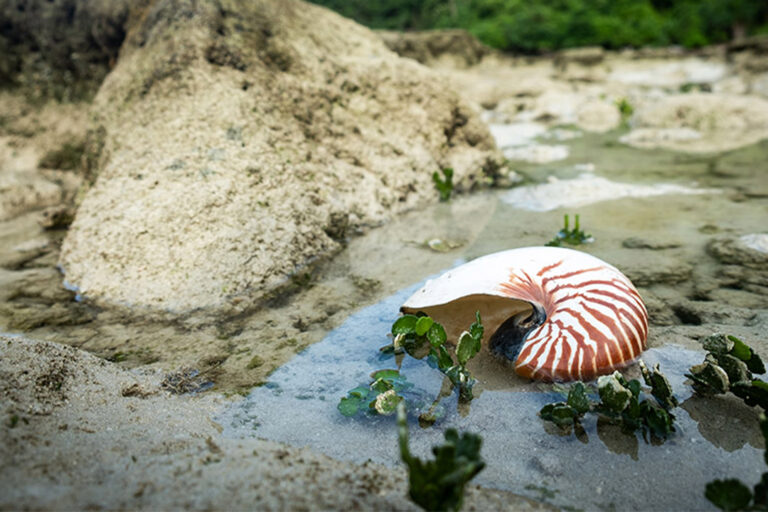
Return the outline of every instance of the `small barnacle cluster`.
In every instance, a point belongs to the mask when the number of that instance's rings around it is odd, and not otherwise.
[[[704,396],[711,396],[730,392],[740,398],[749,406],[758,406],[768,410],[768,383],[756,378],[752,374],[764,374],[766,370],[763,361],[755,351],[733,335],[715,334],[704,339],[702,343],[707,352],[703,362],[692,367],[686,376],[690,378],[695,392]],[[709,501],[722,510],[768,510],[768,472],[764,472],[760,481],[752,488],[735,478],[713,480],[706,485],[705,496]],[[763,412],[760,416],[759,426],[764,438],[768,443],[768,420]],[[768,465],[768,450],[763,456]]]
[[[759,405],[768,411],[768,383],[756,378],[752,374],[764,374],[766,370],[763,362],[757,353],[742,341],[733,335],[715,334],[703,340],[703,346],[707,352],[703,363],[691,367],[690,372],[686,376],[692,380],[694,390],[701,395],[708,396],[730,392],[742,399],[749,406]]]
[[[651,388],[652,400],[644,394],[641,382],[637,379],[627,380],[617,371],[610,375],[601,376],[597,382],[597,393],[599,400],[590,399],[587,386],[581,382],[577,382],[570,386],[566,401],[546,405],[540,412],[541,418],[554,423],[563,429],[580,428],[581,418],[587,413],[595,413],[602,417],[620,425],[627,432],[641,431],[644,437],[649,433],[656,438],[664,438],[675,431],[674,424],[675,415],[668,411],[678,405],[668,381],[659,369],[658,365],[650,372],[641,360],[640,365],[645,384]]]

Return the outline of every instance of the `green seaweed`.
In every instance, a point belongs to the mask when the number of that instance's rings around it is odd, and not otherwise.
[[[445,431],[445,443],[431,448],[436,459],[425,461],[412,455],[409,448],[409,435],[405,405],[401,402],[397,405],[398,419],[398,437],[401,459],[408,469],[409,477],[409,496],[413,502],[428,511],[457,511],[461,508],[466,484],[485,468],[485,464],[480,455],[482,439],[479,435],[468,433],[459,434],[454,428]]]
[[[703,346],[708,352],[703,363],[693,366],[686,375],[691,381],[695,392],[704,396],[709,396],[731,392],[744,401],[747,406],[754,406],[759,405],[764,409],[768,409],[768,383],[754,377],[753,373],[762,374],[766,371],[764,363],[760,357],[754,350],[741,340],[731,335],[718,334],[709,336],[701,342]]]
[[[451,387],[444,393],[440,393],[422,419],[423,425],[431,425],[436,419],[436,415],[441,399],[451,394],[454,388],[458,390],[459,401],[465,403],[473,399],[472,388],[476,382],[465,365],[480,351],[483,328],[479,312],[476,312],[475,321],[459,338],[455,351],[455,360],[446,346],[447,336],[444,327],[429,316],[405,314],[398,318],[391,327],[393,338],[392,344],[381,348],[383,358],[394,356],[402,357],[406,354],[418,359],[427,358],[428,363],[443,373]],[[377,370],[372,374],[370,383],[358,386],[349,391],[347,396],[341,398],[337,408],[342,415],[350,417],[364,411],[370,413],[387,415],[393,413],[396,405],[407,398],[411,402],[418,401],[423,402],[423,396],[410,390],[414,387],[397,369]]]
[[[641,382],[635,379],[628,381],[618,372],[600,377],[597,383],[597,393],[599,401],[590,399],[587,386],[579,380],[569,387],[567,401],[547,404],[540,411],[540,416],[543,420],[551,422],[564,430],[580,426],[581,419],[588,413],[594,413],[612,422],[619,424],[626,433],[640,431],[645,439],[647,434],[662,440],[675,431],[674,424],[675,417],[669,410],[677,406],[677,401],[673,395],[668,382],[657,366],[651,374],[641,361],[641,367],[647,376],[646,383],[651,386],[652,399],[644,394]]]
[[[565,244],[572,245],[574,246],[593,242],[594,238],[580,229],[580,217],[577,213],[575,216],[575,224],[573,229],[569,229],[569,215],[565,214],[564,217],[564,227],[556,234],[554,238],[547,243],[546,246],[561,247]]]
[[[461,334],[457,343],[455,351],[456,361],[451,355],[446,345],[447,335],[442,325],[427,316],[403,315],[392,325],[392,334],[394,335],[393,350],[396,354],[400,348],[413,357],[420,358],[428,354],[429,362],[447,376],[455,388],[459,390],[460,399],[467,401],[472,399],[472,388],[475,382],[466,366],[467,362],[479,352],[484,329],[482,323],[479,312],[476,312],[475,320],[468,329]]]
[[[404,400],[403,393],[413,388],[413,384],[407,381],[405,377],[398,370],[390,369],[384,369],[373,372],[370,376],[371,380],[368,385],[360,385],[350,390],[345,397],[341,398],[337,406],[338,411],[344,416],[351,417],[363,412],[374,414],[387,415],[394,413],[395,407],[399,401]]]
[[[614,102],[619,112],[623,124],[627,124],[629,120],[634,113],[634,108],[626,98],[622,98]]]
[[[436,170],[432,175],[432,179],[439,194],[440,200],[442,202],[449,201],[453,191],[454,186],[453,183],[453,176],[454,172],[452,168],[446,168],[442,169],[443,179]]]
[[[445,346],[445,340],[441,338],[439,345],[433,344],[429,356],[436,365],[449,379],[455,388],[459,389],[459,399],[467,402],[473,399],[472,389],[476,381],[466,367],[467,362],[471,359],[480,351],[482,338],[484,330],[479,311],[476,311],[475,320],[471,325],[468,331],[464,331],[460,336],[455,350],[456,362],[451,357]]]

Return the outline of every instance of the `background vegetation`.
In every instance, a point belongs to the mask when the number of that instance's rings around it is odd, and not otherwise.
[[[509,51],[533,53],[569,47],[598,45],[608,48],[677,45],[692,47],[724,42],[747,35],[768,33],[768,0],[312,0],[373,28],[404,30],[419,30],[437,28],[465,28],[491,47]]]

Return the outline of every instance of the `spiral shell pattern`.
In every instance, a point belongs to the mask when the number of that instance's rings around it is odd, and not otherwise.
[[[523,377],[546,381],[589,380],[624,366],[639,356],[645,348],[648,331],[647,311],[639,294],[630,281],[616,268],[588,254],[568,249],[545,247],[533,247],[505,251],[482,257],[456,268],[429,282],[403,305],[402,311],[424,311],[441,322],[440,314],[456,317],[456,305],[475,300],[466,307],[475,308],[478,298],[503,297],[514,303],[527,303],[546,316],[539,325],[532,325],[524,335],[514,365],[516,373]],[[506,302],[497,300],[487,307],[501,307]],[[486,309],[485,314],[494,313]]]
[[[545,309],[547,320],[529,334],[515,362],[515,372],[522,376],[539,380],[589,380],[623,366],[637,357],[644,350],[648,329],[646,309],[637,291],[627,278],[614,269],[617,275],[610,275],[605,266],[597,266],[569,271],[562,271],[564,260],[559,260],[542,268],[532,276],[525,272],[512,271],[508,282],[499,284],[500,291],[507,296],[539,304]]]

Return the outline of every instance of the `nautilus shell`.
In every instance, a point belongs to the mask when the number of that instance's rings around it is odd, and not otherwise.
[[[641,298],[632,283],[616,268],[593,256],[574,250],[550,247],[531,247],[505,251],[478,258],[429,281],[405,302],[401,309],[405,313],[424,312],[443,324],[450,335],[455,336],[472,323],[476,310],[481,312],[490,350],[512,360],[517,374],[528,378],[547,381],[590,380],[626,365],[637,357],[645,349],[648,330],[647,311]]]

